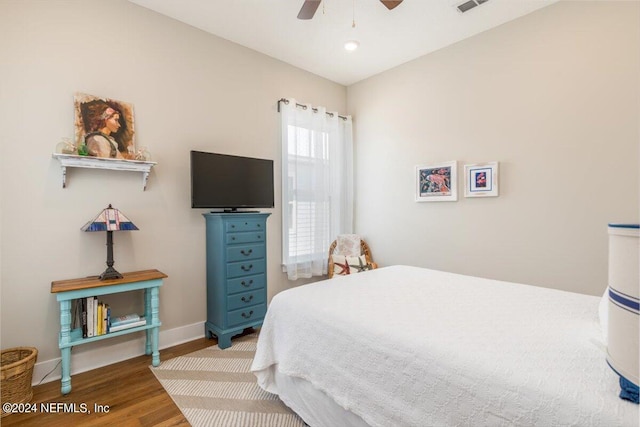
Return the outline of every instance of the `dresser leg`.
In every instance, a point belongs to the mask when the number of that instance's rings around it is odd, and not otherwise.
[[[234,334],[223,334],[218,331],[210,322],[205,322],[205,337],[209,339],[213,337],[213,336],[217,337],[219,349],[223,349],[227,348],[231,346],[231,339]]]
[[[220,349],[223,349],[231,347],[231,335],[218,335],[218,345]]]

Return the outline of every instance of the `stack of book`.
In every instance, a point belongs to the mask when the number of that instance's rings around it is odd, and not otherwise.
[[[109,332],[114,332],[135,327],[142,326],[146,325],[146,318],[142,317],[137,314],[128,314],[128,315],[112,318],[110,324],[109,328]]]
[[[112,317],[109,305],[100,301],[95,297],[80,298],[74,301],[74,305],[72,323],[72,328],[81,328],[83,338],[89,338],[122,330],[146,325],[146,321],[145,317],[135,314],[130,314],[118,317]]]
[[[95,297],[82,298],[75,301],[75,309],[73,321],[75,327],[82,328],[82,333],[83,339],[108,333],[110,314],[110,309],[109,305],[100,301]]]

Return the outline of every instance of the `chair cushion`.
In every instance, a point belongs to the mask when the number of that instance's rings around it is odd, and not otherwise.
[[[371,264],[368,264],[364,255],[356,256],[332,255],[332,260],[334,264],[334,277],[343,275],[353,274],[372,269]]]
[[[336,248],[334,253],[345,256],[352,256],[356,257],[361,255],[360,240],[360,236],[355,234],[344,234],[338,236],[336,240],[337,242]]]

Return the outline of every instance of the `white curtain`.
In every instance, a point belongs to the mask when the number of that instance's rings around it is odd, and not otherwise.
[[[295,99],[280,102],[282,130],[282,169],[283,267],[290,280],[327,274],[328,247],[338,234],[351,233],[353,226],[353,158],[352,119],[348,115],[345,120],[336,113],[327,113],[325,107],[297,106]]]

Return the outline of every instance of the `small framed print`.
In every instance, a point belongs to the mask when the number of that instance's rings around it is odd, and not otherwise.
[[[465,175],[465,197],[498,197],[498,162],[489,162],[487,163],[464,165]]]
[[[457,161],[453,161],[436,164],[416,166],[416,189],[415,202],[453,201],[457,201]]]

